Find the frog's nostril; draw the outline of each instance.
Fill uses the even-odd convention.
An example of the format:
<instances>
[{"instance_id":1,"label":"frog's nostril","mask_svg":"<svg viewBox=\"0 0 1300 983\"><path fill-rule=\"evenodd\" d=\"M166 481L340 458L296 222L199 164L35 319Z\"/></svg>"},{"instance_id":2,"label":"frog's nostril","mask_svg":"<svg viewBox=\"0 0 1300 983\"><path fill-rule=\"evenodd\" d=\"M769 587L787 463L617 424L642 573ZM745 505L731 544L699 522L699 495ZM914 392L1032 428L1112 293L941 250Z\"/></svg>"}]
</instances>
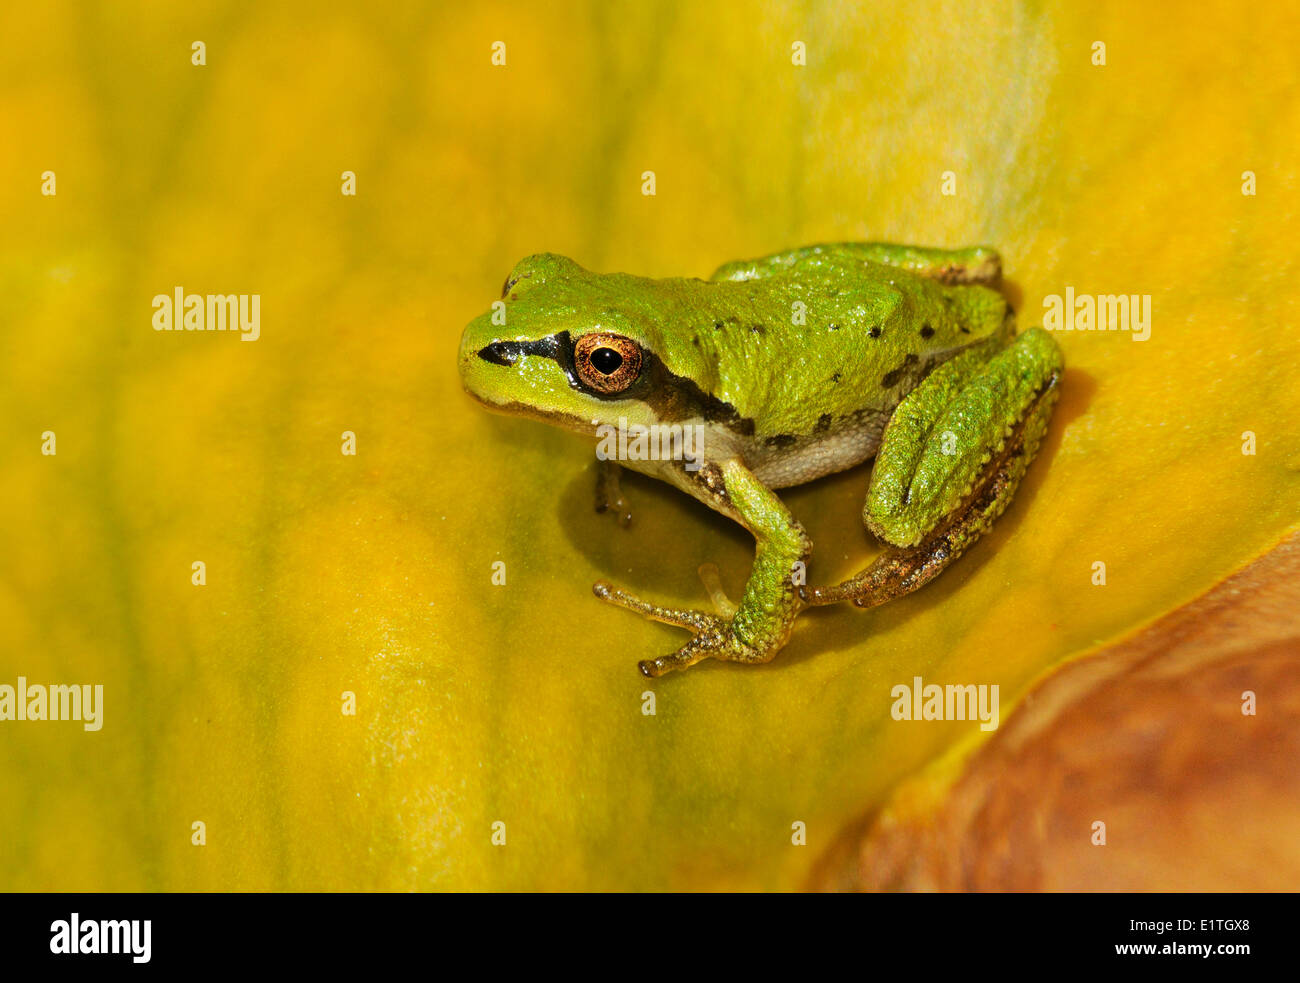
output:
<instances>
[{"instance_id":1,"label":"frog's nostril","mask_svg":"<svg viewBox=\"0 0 1300 983\"><path fill-rule=\"evenodd\" d=\"M494 342L477 351L479 358L491 363L508 367L513 365L519 353L518 346L505 342Z\"/></svg>"}]
</instances>

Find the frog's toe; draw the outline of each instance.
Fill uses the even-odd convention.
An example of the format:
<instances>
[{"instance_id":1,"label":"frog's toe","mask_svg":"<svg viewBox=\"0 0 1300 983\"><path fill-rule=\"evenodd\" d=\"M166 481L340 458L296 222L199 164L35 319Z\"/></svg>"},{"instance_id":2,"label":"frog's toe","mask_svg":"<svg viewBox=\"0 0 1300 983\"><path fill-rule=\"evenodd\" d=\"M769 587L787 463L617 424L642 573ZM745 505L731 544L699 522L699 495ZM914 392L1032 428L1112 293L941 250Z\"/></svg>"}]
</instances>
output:
<instances>
[{"instance_id":1,"label":"frog's toe","mask_svg":"<svg viewBox=\"0 0 1300 983\"><path fill-rule=\"evenodd\" d=\"M663 656L649 660L642 660L638 662L638 669L642 675L648 678L658 678L676 669L687 667L699 660L684 661L679 658L680 652L667 656Z\"/></svg>"},{"instance_id":2,"label":"frog's toe","mask_svg":"<svg viewBox=\"0 0 1300 983\"><path fill-rule=\"evenodd\" d=\"M632 521L633 516L625 500L620 499L616 502L597 502L595 509L597 513L606 513L615 517L619 526L623 528L628 528Z\"/></svg>"},{"instance_id":3,"label":"frog's toe","mask_svg":"<svg viewBox=\"0 0 1300 983\"><path fill-rule=\"evenodd\" d=\"M698 574L713 604L715 611L720 617L730 620L736 613L737 607L726 594L722 585L718 567L711 562L702 564L698 569Z\"/></svg>"},{"instance_id":4,"label":"frog's toe","mask_svg":"<svg viewBox=\"0 0 1300 983\"><path fill-rule=\"evenodd\" d=\"M650 678L655 678L673 670L685 669L707 658L728 658L726 654L734 640L726 622L714 618L708 627L702 629L686 644L673 653L650 660L644 660L638 663L639 672Z\"/></svg>"},{"instance_id":5,"label":"frog's toe","mask_svg":"<svg viewBox=\"0 0 1300 983\"><path fill-rule=\"evenodd\" d=\"M696 610L674 608L652 604L603 580L593 584L593 593L599 598L607 602L639 614L649 619L685 628L697 633L724 623L715 615Z\"/></svg>"},{"instance_id":6,"label":"frog's toe","mask_svg":"<svg viewBox=\"0 0 1300 983\"><path fill-rule=\"evenodd\" d=\"M740 644L731 628L729 618L698 610L665 607L647 602L605 581L598 581L593 587L593 593L602 600L639 614L649 619L687 629L694 637L674 653L638 663L638 670L647 678L655 678L673 670L686 668L706 658L735 659L739 661L754 661L743 658L746 647Z\"/></svg>"}]
</instances>

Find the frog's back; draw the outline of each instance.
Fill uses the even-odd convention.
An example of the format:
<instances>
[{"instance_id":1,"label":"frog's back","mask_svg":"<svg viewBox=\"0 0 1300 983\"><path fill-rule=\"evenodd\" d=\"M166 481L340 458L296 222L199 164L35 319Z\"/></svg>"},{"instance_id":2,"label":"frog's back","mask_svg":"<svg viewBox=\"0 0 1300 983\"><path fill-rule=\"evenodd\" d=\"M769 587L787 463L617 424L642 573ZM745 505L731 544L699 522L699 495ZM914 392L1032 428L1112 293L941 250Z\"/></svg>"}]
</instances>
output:
<instances>
[{"instance_id":1,"label":"frog's back","mask_svg":"<svg viewBox=\"0 0 1300 983\"><path fill-rule=\"evenodd\" d=\"M867 443L860 459L870 456L884 424L900 400L935 367L965 348L1006 331L1008 308L999 292L983 286L954 286L898 268L871 263L845 263L815 255L765 278L709 284L721 292L719 309L731 312L703 335L715 357L715 394L753 422L752 453L763 458L767 447L789 453L802 443Z\"/></svg>"}]
</instances>

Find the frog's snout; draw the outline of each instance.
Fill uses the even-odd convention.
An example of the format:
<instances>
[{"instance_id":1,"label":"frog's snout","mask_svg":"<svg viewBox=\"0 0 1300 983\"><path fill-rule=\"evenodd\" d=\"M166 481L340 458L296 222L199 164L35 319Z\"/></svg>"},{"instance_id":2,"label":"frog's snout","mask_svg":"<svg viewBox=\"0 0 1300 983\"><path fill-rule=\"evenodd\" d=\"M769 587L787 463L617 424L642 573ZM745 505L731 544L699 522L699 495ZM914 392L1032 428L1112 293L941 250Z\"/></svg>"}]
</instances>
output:
<instances>
[{"instance_id":1,"label":"frog's snout","mask_svg":"<svg viewBox=\"0 0 1300 983\"><path fill-rule=\"evenodd\" d=\"M458 370L463 388L478 400L493 407L502 402L502 394L516 384L515 367L521 353L518 343L499 340L489 318L485 316L470 323L463 333L458 354Z\"/></svg>"},{"instance_id":2,"label":"frog's snout","mask_svg":"<svg viewBox=\"0 0 1300 983\"><path fill-rule=\"evenodd\" d=\"M488 368L489 364L480 356L485 348L490 348L492 341L483 337L481 331L476 330L477 322L471 322L462 335L458 356L458 371L463 386L470 394L482 399L484 396L483 387L486 382L482 370Z\"/></svg>"}]
</instances>

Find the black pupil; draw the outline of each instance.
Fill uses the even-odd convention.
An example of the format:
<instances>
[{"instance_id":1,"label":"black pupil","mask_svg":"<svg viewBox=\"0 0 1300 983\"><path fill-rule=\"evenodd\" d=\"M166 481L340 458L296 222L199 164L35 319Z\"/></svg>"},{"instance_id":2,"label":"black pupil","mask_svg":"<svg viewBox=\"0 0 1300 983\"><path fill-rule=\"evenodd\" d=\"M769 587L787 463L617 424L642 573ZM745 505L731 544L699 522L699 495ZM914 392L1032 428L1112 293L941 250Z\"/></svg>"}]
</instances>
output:
<instances>
[{"instance_id":1,"label":"black pupil","mask_svg":"<svg viewBox=\"0 0 1300 983\"><path fill-rule=\"evenodd\" d=\"M600 347L593 351L590 358L592 365L603 374L609 375L618 370L624 361L622 355L614 349L606 347Z\"/></svg>"}]
</instances>

